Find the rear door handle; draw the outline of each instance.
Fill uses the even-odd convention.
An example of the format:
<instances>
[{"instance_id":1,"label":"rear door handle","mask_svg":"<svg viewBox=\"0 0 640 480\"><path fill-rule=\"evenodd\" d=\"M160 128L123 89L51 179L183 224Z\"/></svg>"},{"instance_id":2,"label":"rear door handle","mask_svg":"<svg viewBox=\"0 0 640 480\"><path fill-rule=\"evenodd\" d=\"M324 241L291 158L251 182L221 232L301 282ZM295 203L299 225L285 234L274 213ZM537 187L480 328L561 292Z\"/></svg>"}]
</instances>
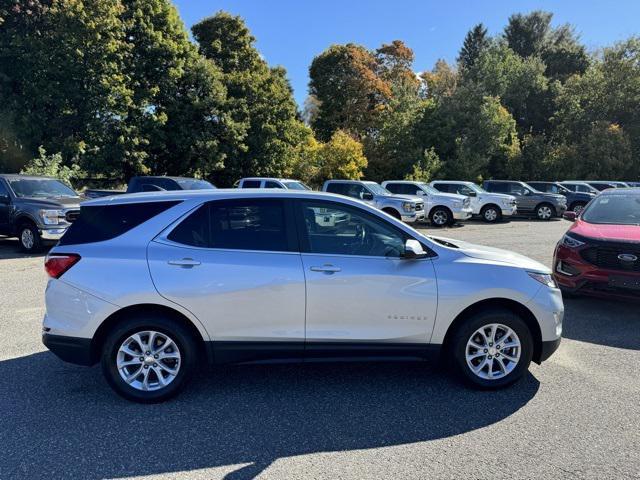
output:
<instances>
[{"instance_id":1,"label":"rear door handle","mask_svg":"<svg viewBox=\"0 0 640 480\"><path fill-rule=\"evenodd\" d=\"M174 266L179 266L188 268L196 266L198 266L202 263L200 261L194 260L191 258L182 258L184 259L176 260L170 260L169 259L168 264Z\"/></svg>"},{"instance_id":2,"label":"rear door handle","mask_svg":"<svg viewBox=\"0 0 640 480\"><path fill-rule=\"evenodd\" d=\"M342 268L331 265L325 264L327 265L319 266L312 266L311 265L310 270L316 272L323 272L329 274L335 273L341 271L341 269Z\"/></svg>"}]
</instances>

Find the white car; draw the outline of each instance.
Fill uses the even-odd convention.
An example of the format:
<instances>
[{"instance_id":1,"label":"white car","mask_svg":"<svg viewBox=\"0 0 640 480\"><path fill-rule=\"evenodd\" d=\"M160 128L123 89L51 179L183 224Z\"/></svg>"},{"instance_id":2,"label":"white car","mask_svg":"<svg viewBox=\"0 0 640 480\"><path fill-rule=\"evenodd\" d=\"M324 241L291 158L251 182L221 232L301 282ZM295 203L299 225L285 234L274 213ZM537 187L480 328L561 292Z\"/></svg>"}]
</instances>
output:
<instances>
[{"instance_id":1,"label":"white car","mask_svg":"<svg viewBox=\"0 0 640 480\"><path fill-rule=\"evenodd\" d=\"M422 197L425 203L425 211L426 217L430 219L432 226L441 227L453 224L456 220L463 221L471 218L472 214L469 197L463 195L443 193L433 188L424 182L415 181L393 180L383 181L382 186L393 193L400 194L418 196Z\"/></svg>"},{"instance_id":2,"label":"white car","mask_svg":"<svg viewBox=\"0 0 640 480\"><path fill-rule=\"evenodd\" d=\"M271 188L295 190L310 190L312 189L299 180L291 179L267 177L248 177L238 180L234 186L237 188L249 188L253 189L264 188Z\"/></svg>"},{"instance_id":3,"label":"white car","mask_svg":"<svg viewBox=\"0 0 640 480\"><path fill-rule=\"evenodd\" d=\"M430 183L431 186L441 192L454 193L469 196L471 204L473 215L479 216L486 222L491 223L499 221L506 217L509 218L517 214L516 198L511 195L488 192L481 187L472 182L462 181L455 181L437 180Z\"/></svg>"},{"instance_id":4,"label":"white car","mask_svg":"<svg viewBox=\"0 0 640 480\"><path fill-rule=\"evenodd\" d=\"M100 364L110 386L125 398L141 402L158 402L177 394L197 368L211 362L219 364L311 359L378 358L422 358L441 353L466 382L479 388L498 388L514 383L526 373L531 361L544 362L560 344L564 308L561 293L546 266L515 253L424 235L378 209L344 196L305 191L230 189L133 194L84 202L79 217L45 259L45 268L50 277L46 292L46 311L43 322L43 343L63 360L84 365ZM346 220L327 226L318 220L318 210Z\"/></svg>"}]
</instances>

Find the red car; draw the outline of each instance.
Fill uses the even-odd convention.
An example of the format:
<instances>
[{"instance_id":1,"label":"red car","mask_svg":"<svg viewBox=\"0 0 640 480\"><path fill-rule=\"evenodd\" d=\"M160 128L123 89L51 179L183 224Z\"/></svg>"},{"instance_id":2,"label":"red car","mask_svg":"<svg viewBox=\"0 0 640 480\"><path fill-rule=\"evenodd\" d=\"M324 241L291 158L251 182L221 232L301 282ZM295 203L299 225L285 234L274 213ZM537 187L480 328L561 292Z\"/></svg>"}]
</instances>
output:
<instances>
[{"instance_id":1,"label":"red car","mask_svg":"<svg viewBox=\"0 0 640 480\"><path fill-rule=\"evenodd\" d=\"M564 292L640 300L640 188L628 188L606 190L593 199L578 216L573 212L568 212L563 216L575 222L556 246L554 257L554 278Z\"/></svg>"}]
</instances>

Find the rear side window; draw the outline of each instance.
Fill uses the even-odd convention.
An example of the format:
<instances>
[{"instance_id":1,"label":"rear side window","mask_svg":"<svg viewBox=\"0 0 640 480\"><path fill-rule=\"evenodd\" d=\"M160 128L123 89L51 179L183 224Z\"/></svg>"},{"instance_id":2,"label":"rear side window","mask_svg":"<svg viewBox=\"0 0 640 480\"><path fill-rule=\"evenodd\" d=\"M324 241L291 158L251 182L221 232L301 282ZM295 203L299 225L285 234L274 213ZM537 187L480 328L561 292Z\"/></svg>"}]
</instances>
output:
<instances>
[{"instance_id":1,"label":"rear side window","mask_svg":"<svg viewBox=\"0 0 640 480\"><path fill-rule=\"evenodd\" d=\"M272 181L266 181L265 184L265 188L282 188L282 187L279 183Z\"/></svg>"},{"instance_id":2,"label":"rear side window","mask_svg":"<svg viewBox=\"0 0 640 480\"><path fill-rule=\"evenodd\" d=\"M180 203L178 200L169 202L151 202L93 206L81 206L79 218L72 224L60 240L58 245L73 245L99 242L113 239L142 224L155 216Z\"/></svg>"},{"instance_id":3,"label":"rear side window","mask_svg":"<svg viewBox=\"0 0 640 480\"><path fill-rule=\"evenodd\" d=\"M245 180L242 184L241 188L260 188L260 181L252 180Z\"/></svg>"},{"instance_id":4,"label":"rear side window","mask_svg":"<svg viewBox=\"0 0 640 480\"><path fill-rule=\"evenodd\" d=\"M450 190L451 185L447 184L439 183L434 183L432 186L436 189L441 192L448 193Z\"/></svg>"},{"instance_id":5,"label":"rear side window","mask_svg":"<svg viewBox=\"0 0 640 480\"><path fill-rule=\"evenodd\" d=\"M502 193L507 193L509 190L509 184L505 183L494 183L490 182L486 184L486 189L491 192Z\"/></svg>"},{"instance_id":6,"label":"rear side window","mask_svg":"<svg viewBox=\"0 0 640 480\"><path fill-rule=\"evenodd\" d=\"M385 188L391 192L395 194L398 194L405 193L402 184L392 183L388 183Z\"/></svg>"},{"instance_id":7,"label":"rear side window","mask_svg":"<svg viewBox=\"0 0 640 480\"><path fill-rule=\"evenodd\" d=\"M332 193L340 194L344 194L347 190L347 184L341 183L331 183L327 185L327 187L326 191Z\"/></svg>"},{"instance_id":8,"label":"rear side window","mask_svg":"<svg viewBox=\"0 0 640 480\"><path fill-rule=\"evenodd\" d=\"M209 203L202 206L180 223L167 237L171 241L186 245L204 248L269 251L288 251L293 250L293 232L287 229L284 201L276 199L255 199L251 200L219 201Z\"/></svg>"}]
</instances>

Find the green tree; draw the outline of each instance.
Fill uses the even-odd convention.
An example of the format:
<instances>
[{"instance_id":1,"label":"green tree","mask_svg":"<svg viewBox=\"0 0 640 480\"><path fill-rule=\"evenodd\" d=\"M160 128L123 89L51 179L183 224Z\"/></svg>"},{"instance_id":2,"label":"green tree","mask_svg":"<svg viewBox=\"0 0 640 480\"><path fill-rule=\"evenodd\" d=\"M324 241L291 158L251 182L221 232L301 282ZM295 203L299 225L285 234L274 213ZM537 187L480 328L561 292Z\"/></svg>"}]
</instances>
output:
<instances>
[{"instance_id":1,"label":"green tree","mask_svg":"<svg viewBox=\"0 0 640 480\"><path fill-rule=\"evenodd\" d=\"M224 12L218 13L193 25L192 31L202 54L221 70L223 83L227 91L227 101L223 111L232 120L233 140L224 144L225 153L224 168L217 171L213 178L220 184L229 185L239 177L250 175L278 176L293 169L298 153L298 146L309 132L298 118L297 109L285 71L281 68L270 68L254 47L255 40L241 18Z\"/></svg>"},{"instance_id":2,"label":"green tree","mask_svg":"<svg viewBox=\"0 0 640 480\"><path fill-rule=\"evenodd\" d=\"M522 57L539 56L545 46L552 28L551 27L552 13L541 11L535 11L528 14L515 14L509 17L508 24L505 28L504 35L508 45L515 53Z\"/></svg>"},{"instance_id":3,"label":"green tree","mask_svg":"<svg viewBox=\"0 0 640 480\"><path fill-rule=\"evenodd\" d=\"M332 179L358 179L362 178L364 169L367 165L367 158L365 157L362 144L353 138L346 132L339 130L333 134L328 142L319 144L316 154L315 162L317 167L316 177L313 183L320 186L325 180Z\"/></svg>"},{"instance_id":4,"label":"green tree","mask_svg":"<svg viewBox=\"0 0 640 480\"><path fill-rule=\"evenodd\" d=\"M490 44L490 40L488 36L486 27L481 22L472 28L466 35L459 53L457 60L461 70L468 70L472 68L479 57Z\"/></svg>"},{"instance_id":5,"label":"green tree","mask_svg":"<svg viewBox=\"0 0 640 480\"><path fill-rule=\"evenodd\" d=\"M413 164L411 172L404 176L406 180L408 180L428 182L434 178L442 167L442 162L432 146L431 148L424 151L423 157Z\"/></svg>"},{"instance_id":6,"label":"green tree","mask_svg":"<svg viewBox=\"0 0 640 480\"><path fill-rule=\"evenodd\" d=\"M38 156L30 160L20 172L21 174L30 175L48 176L59 179L68 184L73 185L75 181L84 175L77 163L69 166L63 164L62 155L59 153L48 155L43 147L39 147Z\"/></svg>"}]
</instances>

